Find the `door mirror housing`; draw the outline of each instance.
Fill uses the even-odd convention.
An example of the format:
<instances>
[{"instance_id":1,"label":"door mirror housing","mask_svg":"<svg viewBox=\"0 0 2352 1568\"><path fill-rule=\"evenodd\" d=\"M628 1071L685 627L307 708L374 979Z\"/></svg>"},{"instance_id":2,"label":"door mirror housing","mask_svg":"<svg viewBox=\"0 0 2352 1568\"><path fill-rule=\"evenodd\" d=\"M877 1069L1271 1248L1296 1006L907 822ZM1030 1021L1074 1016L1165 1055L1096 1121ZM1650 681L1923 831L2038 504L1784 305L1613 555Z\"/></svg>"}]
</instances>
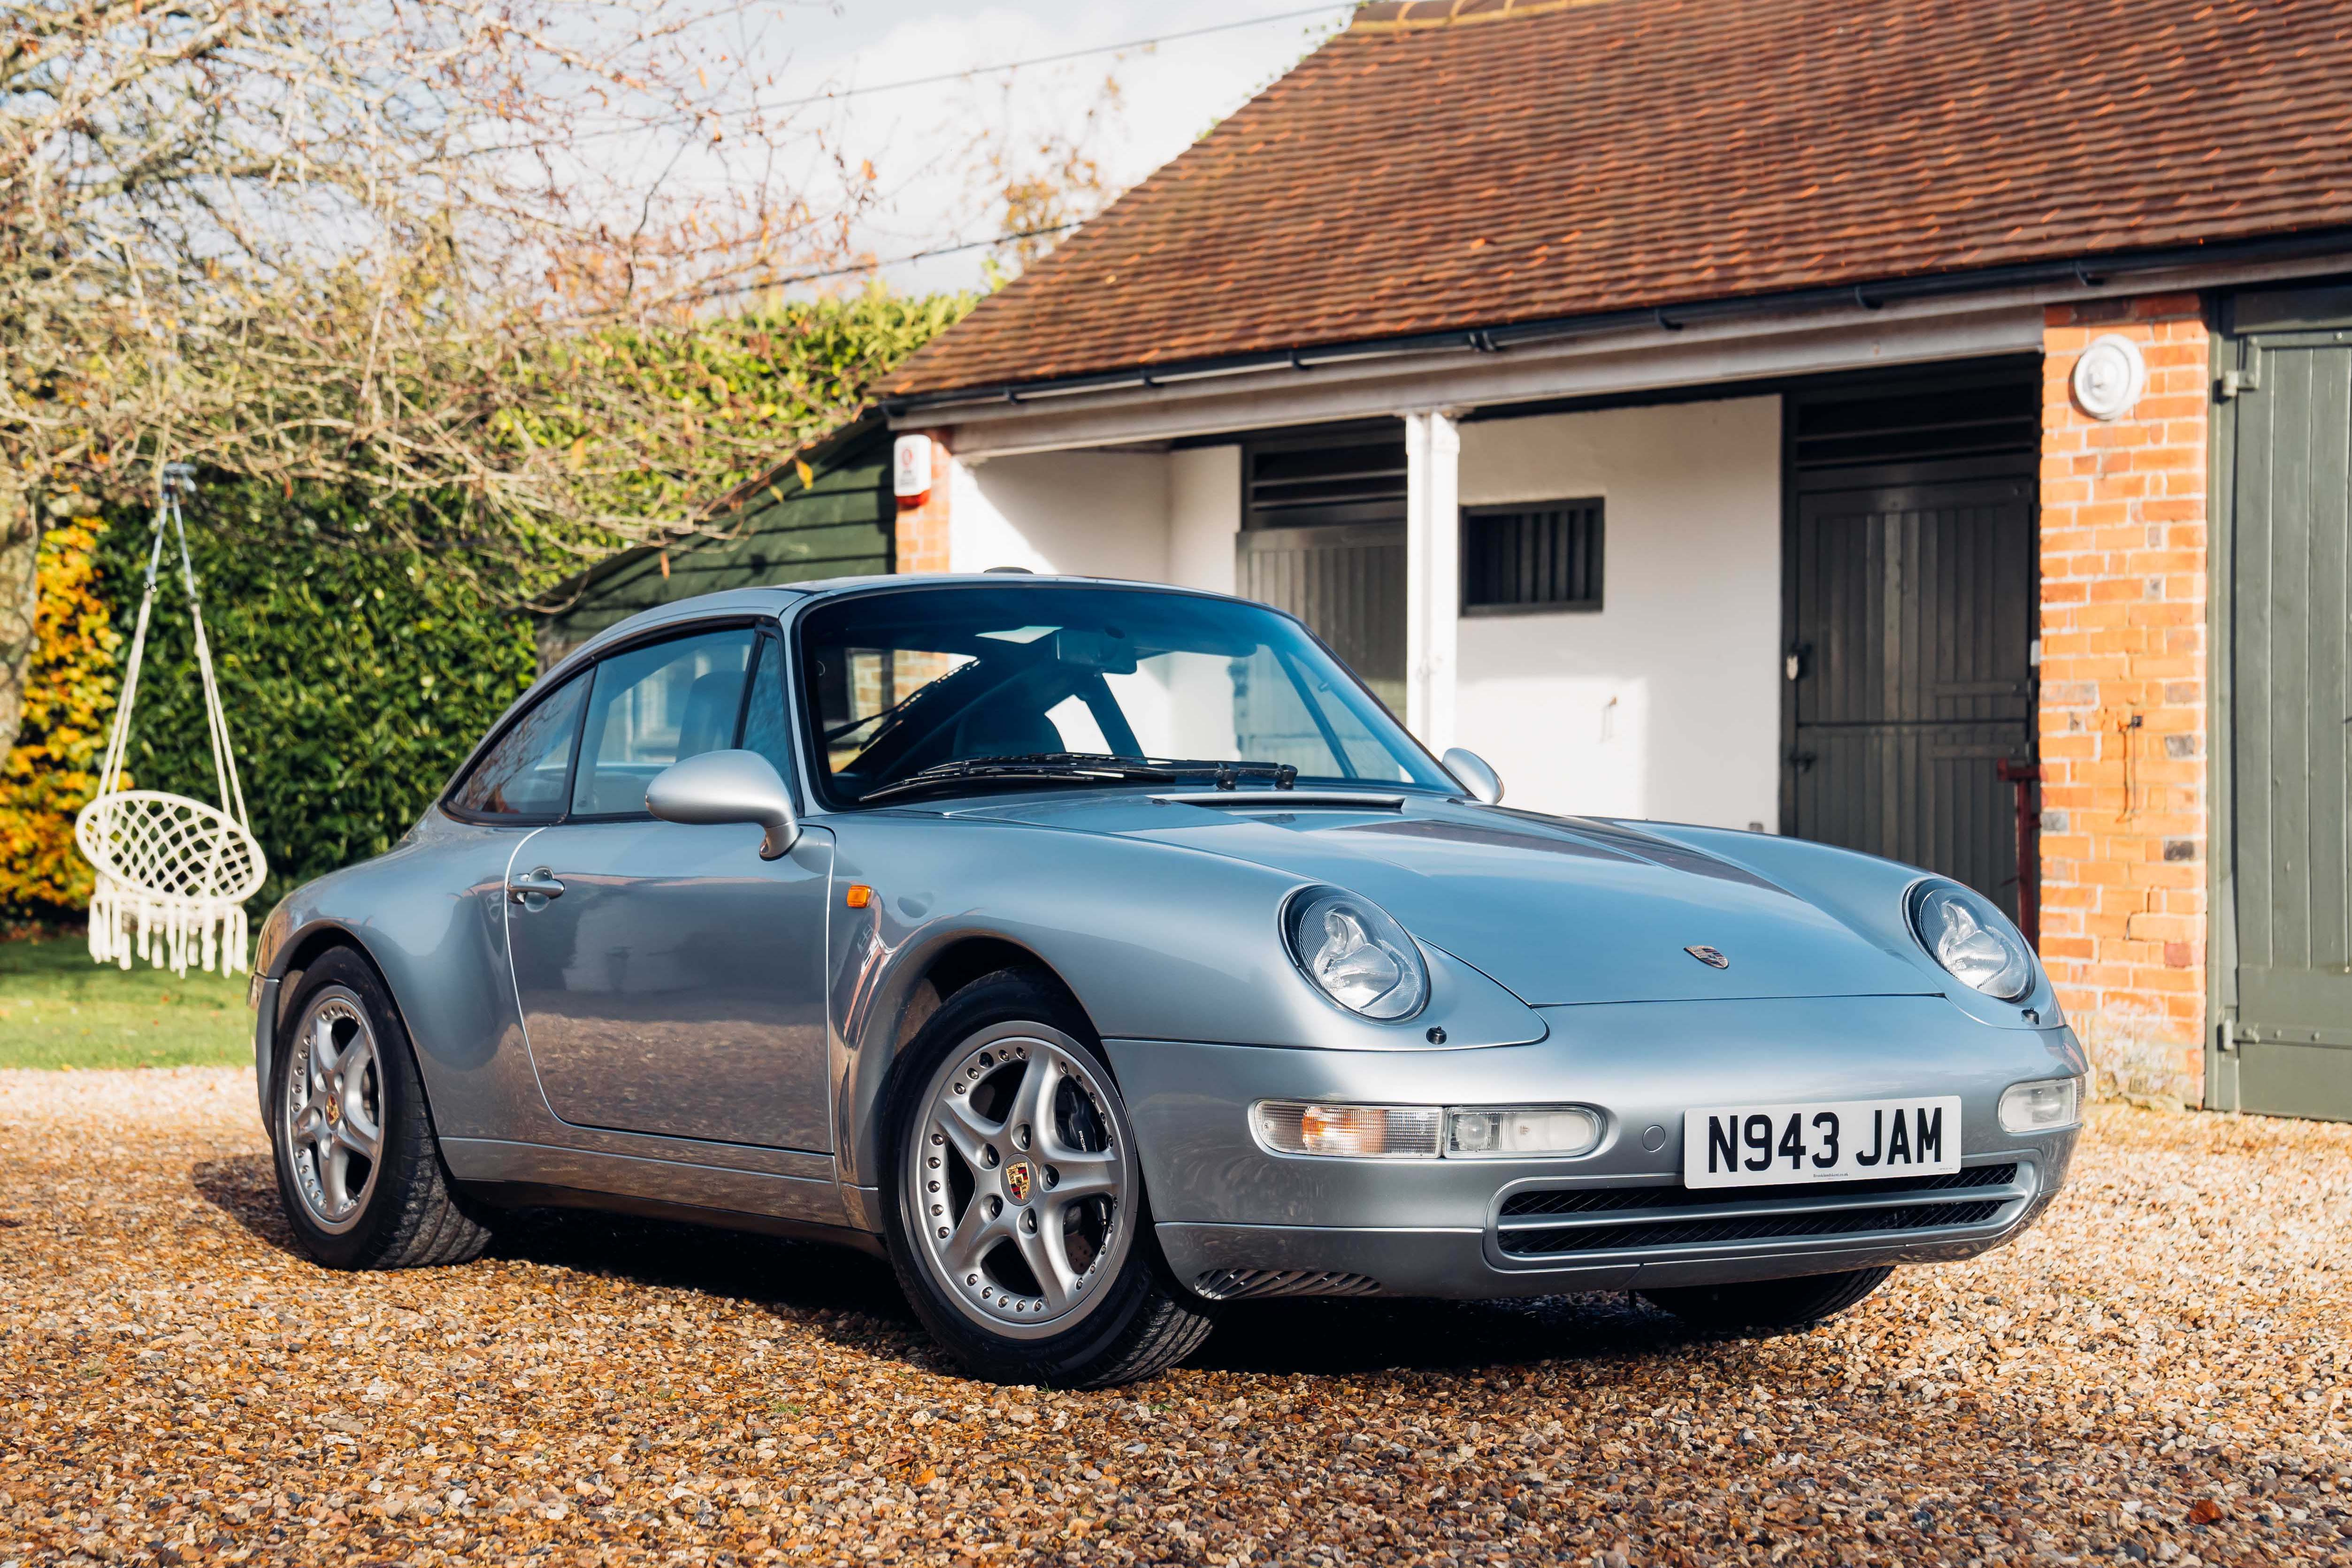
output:
<instances>
[{"instance_id":1,"label":"door mirror housing","mask_svg":"<svg viewBox=\"0 0 2352 1568\"><path fill-rule=\"evenodd\" d=\"M1496 805L1504 799L1504 784L1493 768L1475 753L1463 747L1453 747L1444 752L1442 758L1443 765L1462 785L1472 798L1484 804Z\"/></svg>"},{"instance_id":2,"label":"door mirror housing","mask_svg":"<svg viewBox=\"0 0 2352 1568\"><path fill-rule=\"evenodd\" d=\"M760 853L763 860L776 860L788 852L802 832L787 788L773 766L764 756L748 750L728 749L702 753L675 763L654 779L646 794L646 809L658 820L686 824L752 823L765 830Z\"/></svg>"}]
</instances>

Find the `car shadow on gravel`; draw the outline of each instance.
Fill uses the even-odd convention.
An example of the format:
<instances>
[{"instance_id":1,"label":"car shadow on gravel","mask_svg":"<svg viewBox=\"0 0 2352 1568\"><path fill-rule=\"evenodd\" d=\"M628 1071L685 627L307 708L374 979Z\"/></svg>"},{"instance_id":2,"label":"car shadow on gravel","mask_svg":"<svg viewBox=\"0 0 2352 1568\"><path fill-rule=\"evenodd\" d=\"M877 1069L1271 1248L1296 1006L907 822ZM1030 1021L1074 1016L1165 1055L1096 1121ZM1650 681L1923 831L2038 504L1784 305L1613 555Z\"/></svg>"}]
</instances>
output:
<instances>
[{"instance_id":1,"label":"car shadow on gravel","mask_svg":"<svg viewBox=\"0 0 2352 1568\"><path fill-rule=\"evenodd\" d=\"M274 1249L292 1254L296 1249L279 1207L274 1174L268 1155L247 1155L225 1158L200 1160L191 1167L190 1180L197 1195L234 1220L241 1228Z\"/></svg>"},{"instance_id":2,"label":"car shadow on gravel","mask_svg":"<svg viewBox=\"0 0 2352 1568\"><path fill-rule=\"evenodd\" d=\"M1195 1368L1269 1375L1495 1368L1551 1360L1635 1357L1721 1343L1619 1292L1492 1301L1307 1299L1236 1302L1224 1309L1211 1340L1185 1364ZM953 1369L917 1324L886 1261L853 1249L586 1210L537 1209L507 1215L488 1256L625 1280L646 1286L689 1290L751 1302L791 1315L838 1343L953 1375ZM299 1257L281 1212L269 1159L255 1155L196 1162L190 1174L196 1192L268 1248Z\"/></svg>"},{"instance_id":3,"label":"car shadow on gravel","mask_svg":"<svg viewBox=\"0 0 2352 1568\"><path fill-rule=\"evenodd\" d=\"M799 1315L864 1316L911 1333L914 1322L886 1262L856 1250L735 1231L584 1210L533 1209L502 1214L488 1256L625 1279L647 1286L691 1290L758 1303ZM301 1257L283 1216L269 1157L257 1155L196 1162L190 1173L195 1191L260 1242L289 1256ZM845 1322L836 1337L858 1339L856 1331Z\"/></svg>"},{"instance_id":4,"label":"car shadow on gravel","mask_svg":"<svg viewBox=\"0 0 2352 1568\"><path fill-rule=\"evenodd\" d=\"M1563 1359L1590 1360L1634 1355L1714 1343L1717 1336L1695 1333L1667 1315L1620 1293L1592 1293L1514 1301L1463 1301L1308 1299L1236 1303L1225 1311L1213 1337L1186 1364L1200 1368L1265 1374L1477 1369Z\"/></svg>"}]
</instances>

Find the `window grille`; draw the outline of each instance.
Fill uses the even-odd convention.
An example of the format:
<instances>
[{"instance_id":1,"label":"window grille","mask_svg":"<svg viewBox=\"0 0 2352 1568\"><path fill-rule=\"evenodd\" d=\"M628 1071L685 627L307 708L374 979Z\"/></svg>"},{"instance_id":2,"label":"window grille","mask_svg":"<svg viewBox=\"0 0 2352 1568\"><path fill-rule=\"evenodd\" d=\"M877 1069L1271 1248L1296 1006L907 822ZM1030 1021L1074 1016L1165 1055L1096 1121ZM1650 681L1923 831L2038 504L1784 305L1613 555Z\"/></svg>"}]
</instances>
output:
<instances>
[{"instance_id":1,"label":"window grille","mask_svg":"<svg viewBox=\"0 0 2352 1568\"><path fill-rule=\"evenodd\" d=\"M1603 603L1603 502L1598 498L1463 508L1462 591L1464 612L1475 614L1539 611L1599 611Z\"/></svg>"}]
</instances>

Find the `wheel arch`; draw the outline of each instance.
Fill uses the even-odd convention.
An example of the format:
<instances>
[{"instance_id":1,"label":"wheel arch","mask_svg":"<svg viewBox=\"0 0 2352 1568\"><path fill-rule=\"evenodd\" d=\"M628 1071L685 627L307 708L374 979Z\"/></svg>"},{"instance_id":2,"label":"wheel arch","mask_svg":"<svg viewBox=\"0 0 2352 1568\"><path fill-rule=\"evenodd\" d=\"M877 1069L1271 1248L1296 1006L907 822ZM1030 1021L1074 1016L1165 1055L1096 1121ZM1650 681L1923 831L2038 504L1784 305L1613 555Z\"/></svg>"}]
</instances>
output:
<instances>
[{"instance_id":1,"label":"wheel arch","mask_svg":"<svg viewBox=\"0 0 2352 1568\"><path fill-rule=\"evenodd\" d=\"M275 982L274 1004L267 1019L257 1018L256 1030L257 1090L263 1101L266 1124L269 1083L287 1017L303 976L331 952L348 949L368 968L381 987L414 1052L415 1033L389 974L357 931L339 921L322 918L289 937L264 977ZM425 1084L427 1119L431 1119L431 1089L425 1079L422 1053L418 1051L420 1082Z\"/></svg>"},{"instance_id":2,"label":"wheel arch","mask_svg":"<svg viewBox=\"0 0 2352 1568\"><path fill-rule=\"evenodd\" d=\"M882 1114L908 1048L931 1016L953 995L989 975L1013 968L1033 972L1055 989L1099 1045L1099 1031L1078 993L1057 966L1030 945L992 929L962 929L938 933L931 941L898 953L877 989L876 1005L866 1010L863 1027L844 1041L835 1064L835 1128L841 1181L852 1214L867 1228L880 1232L882 1214L863 1199L859 1189L878 1189L883 1172Z\"/></svg>"}]
</instances>

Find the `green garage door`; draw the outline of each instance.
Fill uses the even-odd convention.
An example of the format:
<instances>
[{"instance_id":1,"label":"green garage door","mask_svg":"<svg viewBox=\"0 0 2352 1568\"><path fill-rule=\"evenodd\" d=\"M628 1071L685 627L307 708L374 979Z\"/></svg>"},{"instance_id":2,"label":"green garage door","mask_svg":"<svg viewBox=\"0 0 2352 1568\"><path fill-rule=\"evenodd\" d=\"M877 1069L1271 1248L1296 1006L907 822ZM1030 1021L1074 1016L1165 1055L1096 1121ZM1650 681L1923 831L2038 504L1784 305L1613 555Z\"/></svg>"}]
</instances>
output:
<instances>
[{"instance_id":1,"label":"green garage door","mask_svg":"<svg viewBox=\"0 0 2352 1568\"><path fill-rule=\"evenodd\" d=\"M2352 689L2347 689L2352 617L2347 591L2347 517L2352 517L2352 290L2308 290L2237 299L2225 351L2223 453L2227 483L2227 779L2221 973L2225 1023L2211 1077L2218 1103L2251 1112L2352 1120Z\"/></svg>"}]
</instances>

